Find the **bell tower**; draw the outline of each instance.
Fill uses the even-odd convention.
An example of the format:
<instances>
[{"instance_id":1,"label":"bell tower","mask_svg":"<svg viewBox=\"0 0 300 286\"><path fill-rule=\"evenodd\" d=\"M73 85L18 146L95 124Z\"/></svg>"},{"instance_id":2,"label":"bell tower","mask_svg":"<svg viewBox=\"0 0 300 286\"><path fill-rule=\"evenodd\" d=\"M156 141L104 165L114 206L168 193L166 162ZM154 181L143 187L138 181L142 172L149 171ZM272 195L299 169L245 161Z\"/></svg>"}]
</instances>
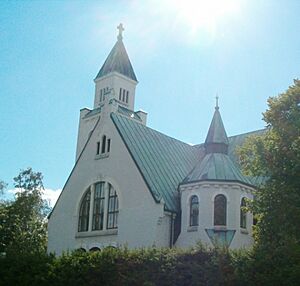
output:
<instances>
[{"instance_id":1,"label":"bell tower","mask_svg":"<svg viewBox=\"0 0 300 286\"><path fill-rule=\"evenodd\" d=\"M130 110L134 110L135 94L135 89L138 82L124 45L123 42L123 34L124 28L121 23L117 28L119 30L116 43L115 44L94 80L95 84L95 88L94 109L107 104L113 98L118 104L123 106Z\"/></svg>"}]
</instances>

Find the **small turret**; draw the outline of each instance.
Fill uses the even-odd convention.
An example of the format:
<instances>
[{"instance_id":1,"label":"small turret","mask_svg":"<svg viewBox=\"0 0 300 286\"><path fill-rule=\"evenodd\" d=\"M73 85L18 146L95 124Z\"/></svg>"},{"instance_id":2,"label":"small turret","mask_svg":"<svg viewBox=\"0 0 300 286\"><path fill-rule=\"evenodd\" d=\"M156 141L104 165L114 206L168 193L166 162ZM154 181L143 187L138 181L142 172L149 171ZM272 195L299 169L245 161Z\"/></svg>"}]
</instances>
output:
<instances>
[{"instance_id":1,"label":"small turret","mask_svg":"<svg viewBox=\"0 0 300 286\"><path fill-rule=\"evenodd\" d=\"M219 110L218 101L218 96L216 99L216 105L214 115L210 125L208 133L204 144L205 148L206 154L213 153L217 153L228 154L228 146L229 142L227 136L222 120Z\"/></svg>"}]
</instances>

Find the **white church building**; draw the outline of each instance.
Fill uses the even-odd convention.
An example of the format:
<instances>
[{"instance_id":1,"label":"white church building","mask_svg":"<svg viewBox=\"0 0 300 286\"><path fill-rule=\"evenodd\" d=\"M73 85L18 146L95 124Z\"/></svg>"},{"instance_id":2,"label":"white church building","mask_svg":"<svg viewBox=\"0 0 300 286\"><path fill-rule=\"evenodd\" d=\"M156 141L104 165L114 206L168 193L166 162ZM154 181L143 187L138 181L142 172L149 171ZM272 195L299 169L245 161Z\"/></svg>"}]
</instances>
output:
<instances>
[{"instance_id":1,"label":"white church building","mask_svg":"<svg viewBox=\"0 0 300 286\"><path fill-rule=\"evenodd\" d=\"M117 41L108 56L95 79L95 93L93 109L84 108L80 110L80 117L77 144L76 161L59 198L49 217L48 228L48 252L54 252L59 255L64 251L77 249L94 250L125 245L131 248L154 246L161 247L187 247L195 245L198 241L211 246L215 243L227 244L231 248L247 247L252 244L252 214L245 212L243 207L247 199L252 199L257 179L244 176L241 171L235 151L250 133L228 137L225 130L217 103L209 128L206 139L204 143L192 146L147 127L147 114L143 111L134 111L136 85L138 81L124 46L122 36L123 27L120 23Z\"/></svg>"}]
</instances>

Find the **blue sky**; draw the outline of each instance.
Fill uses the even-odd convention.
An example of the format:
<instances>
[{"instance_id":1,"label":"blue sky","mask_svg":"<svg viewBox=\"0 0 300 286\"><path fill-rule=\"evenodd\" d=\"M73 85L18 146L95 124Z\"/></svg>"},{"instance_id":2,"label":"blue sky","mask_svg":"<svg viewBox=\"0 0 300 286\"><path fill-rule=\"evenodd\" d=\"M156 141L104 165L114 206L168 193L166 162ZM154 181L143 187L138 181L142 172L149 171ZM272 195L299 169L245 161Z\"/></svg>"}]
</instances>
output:
<instances>
[{"instance_id":1,"label":"blue sky","mask_svg":"<svg viewBox=\"0 0 300 286\"><path fill-rule=\"evenodd\" d=\"M216 92L220 98L220 109L227 134L233 135L263 128L262 113L267 108L266 99L285 91L295 78L299 78L300 58L300 1L294 0L258 1L248 0L230 0L226 10L219 0L203 1L186 0L175 4L171 0L119 1L1 1L0 4L0 156L0 179L10 183L20 169L30 166L44 174L44 187L55 190L62 188L74 164L79 112L82 107L92 107L94 94L93 80L114 44L117 36L116 26L122 21L124 28L124 43L139 81L136 94L136 108L148 111L148 126L188 143L199 143L204 141L213 113Z\"/></svg>"}]
</instances>

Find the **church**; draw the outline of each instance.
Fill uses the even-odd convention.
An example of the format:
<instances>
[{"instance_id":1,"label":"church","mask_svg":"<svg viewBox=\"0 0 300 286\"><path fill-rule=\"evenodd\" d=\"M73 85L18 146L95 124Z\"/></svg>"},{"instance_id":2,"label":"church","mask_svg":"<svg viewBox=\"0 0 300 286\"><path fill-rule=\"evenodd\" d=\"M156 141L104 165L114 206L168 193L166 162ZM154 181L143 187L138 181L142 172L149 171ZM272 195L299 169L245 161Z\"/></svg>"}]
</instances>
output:
<instances>
[{"instance_id":1,"label":"church","mask_svg":"<svg viewBox=\"0 0 300 286\"><path fill-rule=\"evenodd\" d=\"M75 164L49 217L48 228L48 251L60 255L63 251L79 249L87 251L100 250L106 247L126 246L132 248L156 246L161 247L190 247L199 242L212 247L215 243L227 244L232 249L247 247L253 243L252 233L253 215L244 209L247 199L253 199L253 192L259 179L244 176L241 171L236 151L248 135L262 132L259 131L228 137L221 116L217 101L212 119L208 119L208 131L205 142L193 146L178 140L147 127L147 112L134 110L136 85L138 81L123 42L123 27L120 23L117 40L95 79L95 92L93 109L83 108L80 113Z\"/></svg>"}]
</instances>

